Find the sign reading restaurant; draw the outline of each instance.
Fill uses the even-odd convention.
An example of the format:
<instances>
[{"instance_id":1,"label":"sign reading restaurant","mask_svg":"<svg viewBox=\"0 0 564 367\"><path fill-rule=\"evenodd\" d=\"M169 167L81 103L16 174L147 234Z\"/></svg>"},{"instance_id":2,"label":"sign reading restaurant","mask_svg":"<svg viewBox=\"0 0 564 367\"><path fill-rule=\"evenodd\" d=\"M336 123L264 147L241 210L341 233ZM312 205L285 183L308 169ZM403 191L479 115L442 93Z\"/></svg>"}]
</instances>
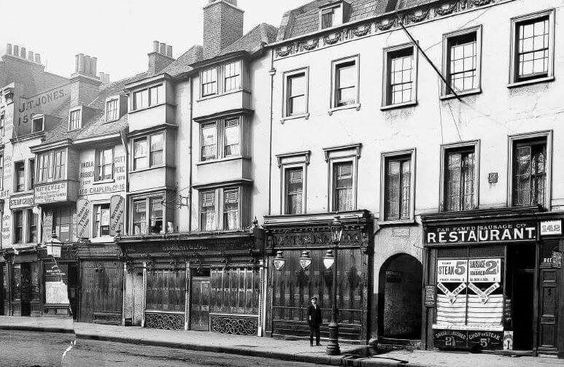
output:
<instances>
[{"instance_id":1,"label":"sign reading restaurant","mask_svg":"<svg viewBox=\"0 0 564 367\"><path fill-rule=\"evenodd\" d=\"M537 239L537 227L535 222L531 221L526 221L522 222L511 222L493 223L474 225L450 226L440 226L427 228L425 232L425 240L428 245L442 244L475 243L533 241Z\"/></svg>"}]
</instances>

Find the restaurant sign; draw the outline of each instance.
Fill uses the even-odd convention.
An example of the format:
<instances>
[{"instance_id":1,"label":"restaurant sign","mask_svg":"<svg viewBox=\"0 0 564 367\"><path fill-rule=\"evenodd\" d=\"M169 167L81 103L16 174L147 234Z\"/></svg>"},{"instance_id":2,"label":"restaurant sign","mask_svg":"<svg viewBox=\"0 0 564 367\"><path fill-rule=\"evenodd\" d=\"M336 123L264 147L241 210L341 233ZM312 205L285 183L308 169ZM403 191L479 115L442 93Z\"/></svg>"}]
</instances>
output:
<instances>
[{"instance_id":1,"label":"restaurant sign","mask_svg":"<svg viewBox=\"0 0 564 367\"><path fill-rule=\"evenodd\" d=\"M425 229L425 242L429 245L455 244L464 243L488 243L495 242L500 243L526 241L533 241L537 239L537 229L536 222L532 221L526 221L527 222L495 223L457 226L443 226L429 227Z\"/></svg>"}]
</instances>

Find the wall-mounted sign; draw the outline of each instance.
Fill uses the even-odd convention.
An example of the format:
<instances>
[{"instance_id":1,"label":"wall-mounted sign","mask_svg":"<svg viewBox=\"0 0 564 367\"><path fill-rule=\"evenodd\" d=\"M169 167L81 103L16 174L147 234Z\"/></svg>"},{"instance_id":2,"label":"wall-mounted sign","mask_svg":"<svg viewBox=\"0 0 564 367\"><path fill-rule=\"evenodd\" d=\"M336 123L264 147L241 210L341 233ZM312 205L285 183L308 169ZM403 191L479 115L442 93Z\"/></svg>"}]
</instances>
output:
<instances>
[{"instance_id":1,"label":"wall-mounted sign","mask_svg":"<svg viewBox=\"0 0 564 367\"><path fill-rule=\"evenodd\" d=\"M33 193L31 194L27 194L23 196L19 196L10 198L9 202L10 206L10 209L17 209L22 208L33 207L35 204L34 195Z\"/></svg>"},{"instance_id":2,"label":"wall-mounted sign","mask_svg":"<svg viewBox=\"0 0 564 367\"><path fill-rule=\"evenodd\" d=\"M425 229L425 238L426 244L432 245L437 244L478 243L487 242L508 242L531 241L537 239L537 230L535 222L531 221L529 222L507 223L496 223L480 225L456 226L445 226L429 227Z\"/></svg>"},{"instance_id":3,"label":"wall-mounted sign","mask_svg":"<svg viewBox=\"0 0 564 367\"><path fill-rule=\"evenodd\" d=\"M89 230L90 216L90 202L86 199L82 198L77 201L76 212L76 237L77 239L88 237L89 233L88 228Z\"/></svg>"},{"instance_id":4,"label":"wall-mounted sign","mask_svg":"<svg viewBox=\"0 0 564 367\"><path fill-rule=\"evenodd\" d=\"M125 199L120 195L113 195L110 201L110 234L115 235L117 230L122 230L123 224L124 213L125 205Z\"/></svg>"},{"instance_id":5,"label":"wall-mounted sign","mask_svg":"<svg viewBox=\"0 0 564 367\"><path fill-rule=\"evenodd\" d=\"M453 283L466 282L468 275L468 260L437 260L437 282L442 283Z\"/></svg>"},{"instance_id":6,"label":"wall-mounted sign","mask_svg":"<svg viewBox=\"0 0 564 367\"><path fill-rule=\"evenodd\" d=\"M38 204L46 204L54 202L66 201L68 196L68 183L65 181L61 182L38 186L35 187L35 202Z\"/></svg>"},{"instance_id":7,"label":"wall-mounted sign","mask_svg":"<svg viewBox=\"0 0 564 367\"><path fill-rule=\"evenodd\" d=\"M436 290L436 286L434 285L428 285L426 286L425 287L425 293L424 302L425 306L429 308L437 306L436 305L436 299L437 295Z\"/></svg>"},{"instance_id":8,"label":"wall-mounted sign","mask_svg":"<svg viewBox=\"0 0 564 367\"><path fill-rule=\"evenodd\" d=\"M540 224L540 232L541 236L560 235L562 235L562 220L558 220L542 221Z\"/></svg>"},{"instance_id":9,"label":"wall-mounted sign","mask_svg":"<svg viewBox=\"0 0 564 367\"><path fill-rule=\"evenodd\" d=\"M489 282L493 283L497 282L501 282L501 259L470 259L469 262L469 282L473 282L477 283L482 282Z\"/></svg>"}]
</instances>

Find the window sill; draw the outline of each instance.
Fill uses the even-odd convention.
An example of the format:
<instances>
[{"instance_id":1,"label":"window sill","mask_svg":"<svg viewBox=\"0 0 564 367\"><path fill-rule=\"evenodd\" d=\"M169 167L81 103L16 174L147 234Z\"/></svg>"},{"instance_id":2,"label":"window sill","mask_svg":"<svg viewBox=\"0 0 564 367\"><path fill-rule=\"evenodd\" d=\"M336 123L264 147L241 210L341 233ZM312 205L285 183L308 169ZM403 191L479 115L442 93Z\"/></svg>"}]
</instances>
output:
<instances>
[{"instance_id":1,"label":"window sill","mask_svg":"<svg viewBox=\"0 0 564 367\"><path fill-rule=\"evenodd\" d=\"M395 220L388 220L378 221L377 224L382 227L395 225L408 226L417 225L415 218L409 218L411 219Z\"/></svg>"},{"instance_id":2,"label":"window sill","mask_svg":"<svg viewBox=\"0 0 564 367\"><path fill-rule=\"evenodd\" d=\"M107 179L105 180L94 181L93 184L94 185L99 185L103 184L114 183L115 181L115 179Z\"/></svg>"},{"instance_id":3,"label":"window sill","mask_svg":"<svg viewBox=\"0 0 564 367\"><path fill-rule=\"evenodd\" d=\"M310 114L311 113L307 113L303 114L295 115L288 116L281 118L281 123L283 124L287 121L291 120L302 119L309 120Z\"/></svg>"},{"instance_id":4,"label":"window sill","mask_svg":"<svg viewBox=\"0 0 564 367\"><path fill-rule=\"evenodd\" d=\"M474 89L465 91L457 92L457 96L451 93L450 94L446 94L439 96L440 100L446 100L453 99L459 97L464 97L478 94L482 93L482 92L481 88L478 88Z\"/></svg>"},{"instance_id":5,"label":"window sill","mask_svg":"<svg viewBox=\"0 0 564 367\"><path fill-rule=\"evenodd\" d=\"M403 108L412 107L416 106L418 103L417 101L412 101L408 102L402 103L397 104L381 106L381 111L386 111L390 110Z\"/></svg>"},{"instance_id":6,"label":"window sill","mask_svg":"<svg viewBox=\"0 0 564 367\"><path fill-rule=\"evenodd\" d=\"M514 82L507 85L507 88L511 88L510 89L528 85L536 84L540 83L551 82L555 80L555 76L547 76L549 77L545 77L528 80L519 82Z\"/></svg>"},{"instance_id":7,"label":"window sill","mask_svg":"<svg viewBox=\"0 0 564 367\"><path fill-rule=\"evenodd\" d=\"M151 106L138 109L129 111L129 114L134 114L136 113L145 111L156 108L166 105L169 105L173 107L176 107L176 105L169 104L165 102L164 102L162 103L161 103Z\"/></svg>"},{"instance_id":8,"label":"window sill","mask_svg":"<svg viewBox=\"0 0 564 367\"><path fill-rule=\"evenodd\" d=\"M328 113L330 116L335 112L345 110L355 109L358 111L360 110L361 106L361 104L359 103L357 104L347 105L345 106L333 107L329 109Z\"/></svg>"},{"instance_id":9,"label":"window sill","mask_svg":"<svg viewBox=\"0 0 564 367\"><path fill-rule=\"evenodd\" d=\"M157 169L166 168L167 166L163 164L163 165L154 166L140 169L132 170L131 169L130 173L140 173Z\"/></svg>"},{"instance_id":10,"label":"window sill","mask_svg":"<svg viewBox=\"0 0 564 367\"><path fill-rule=\"evenodd\" d=\"M225 158L210 160L197 162L196 165L198 166L202 166L217 163L232 161L246 159L250 159L249 157L241 156L243 155L239 155L237 156L236 156Z\"/></svg>"},{"instance_id":11,"label":"window sill","mask_svg":"<svg viewBox=\"0 0 564 367\"><path fill-rule=\"evenodd\" d=\"M33 188L28 190L22 191L18 191L14 192L9 196L13 197L29 195L34 194L34 190Z\"/></svg>"},{"instance_id":12,"label":"window sill","mask_svg":"<svg viewBox=\"0 0 564 367\"><path fill-rule=\"evenodd\" d=\"M201 102L216 98L217 98L233 94L239 93L241 92L250 94L252 93L248 90L244 88L240 88L240 89L220 93L207 96L203 96L199 98L196 102Z\"/></svg>"}]
</instances>

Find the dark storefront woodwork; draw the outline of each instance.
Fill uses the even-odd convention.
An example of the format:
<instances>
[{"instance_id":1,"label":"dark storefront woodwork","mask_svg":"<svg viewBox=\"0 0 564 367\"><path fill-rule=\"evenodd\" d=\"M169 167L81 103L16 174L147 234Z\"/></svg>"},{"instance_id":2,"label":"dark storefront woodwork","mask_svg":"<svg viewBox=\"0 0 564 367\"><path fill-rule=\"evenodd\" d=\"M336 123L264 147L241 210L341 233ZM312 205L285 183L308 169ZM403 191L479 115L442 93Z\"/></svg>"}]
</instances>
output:
<instances>
[{"instance_id":1,"label":"dark storefront woodwork","mask_svg":"<svg viewBox=\"0 0 564 367\"><path fill-rule=\"evenodd\" d=\"M427 346L445 349L489 349L524 350L536 353L557 354L559 350L559 309L563 308L558 290L561 285L562 231L561 219L555 219L556 214L539 212L537 207L509 210L482 210L469 212L457 217L450 213L423 216L425 245L427 250L425 276L426 293L435 292L435 296L426 294L425 315L427 326Z\"/></svg>"},{"instance_id":2,"label":"dark storefront woodwork","mask_svg":"<svg viewBox=\"0 0 564 367\"><path fill-rule=\"evenodd\" d=\"M38 254L35 248L21 250L18 255L11 251L5 251L3 254L5 261L0 272L1 273L3 289L0 293L0 303L3 303L3 311L5 315L20 316L41 316L43 312L43 296L42 292L43 288L42 264L39 260Z\"/></svg>"},{"instance_id":3,"label":"dark storefront woodwork","mask_svg":"<svg viewBox=\"0 0 564 367\"><path fill-rule=\"evenodd\" d=\"M135 274L141 271L145 274L143 292L145 293L144 326L149 328L207 330L224 333L251 335L256 335L260 324L260 299L261 281L263 272L259 262L264 252L264 238L262 229L254 227L252 231L229 232L212 234L207 233L179 234L158 235L141 237L123 237L118 240L130 273Z\"/></svg>"},{"instance_id":4,"label":"dark storefront woodwork","mask_svg":"<svg viewBox=\"0 0 564 367\"><path fill-rule=\"evenodd\" d=\"M287 220L291 217L268 217L265 224L269 234L269 251L272 255L281 250L286 263L279 271L273 265L274 255L269 259L268 298L271 302L267 319L267 329L274 335L292 335L302 337L309 335L307 319L307 308L311 297L317 297L322 310L323 324L321 328L322 337L328 335L327 326L331 317L332 287L337 286L337 306L339 313L339 331L342 339L362 341L367 338L369 328L368 321L369 298L368 293L371 278L369 262L372 251L369 239L371 224L368 212L348 212L339 214L345 226L338 252L337 285L332 284L332 270L324 269L323 260L327 250L333 246L331 242L330 224L334 215L300 216L303 221ZM312 262L304 269L300 261L303 251L308 251Z\"/></svg>"}]
</instances>

